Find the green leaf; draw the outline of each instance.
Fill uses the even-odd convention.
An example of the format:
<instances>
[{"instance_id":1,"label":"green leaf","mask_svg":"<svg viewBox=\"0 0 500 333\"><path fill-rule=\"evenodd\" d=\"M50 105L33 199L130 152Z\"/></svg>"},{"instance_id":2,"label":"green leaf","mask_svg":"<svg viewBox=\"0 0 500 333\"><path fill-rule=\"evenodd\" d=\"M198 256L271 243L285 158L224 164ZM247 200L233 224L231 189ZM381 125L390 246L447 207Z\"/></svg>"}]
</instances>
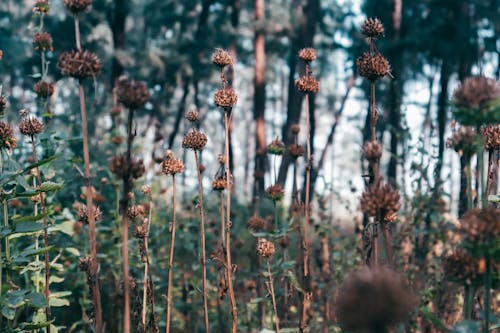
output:
<instances>
[{"instance_id":1,"label":"green leaf","mask_svg":"<svg viewBox=\"0 0 500 333\"><path fill-rule=\"evenodd\" d=\"M15 316L15 310L7 306L4 306L1 311L1 314L5 317L10 320L13 320Z\"/></svg>"},{"instance_id":2,"label":"green leaf","mask_svg":"<svg viewBox=\"0 0 500 333\"><path fill-rule=\"evenodd\" d=\"M290 281L290 282L295 289L302 293L304 293L305 292L301 286L295 275L292 271L287 271L287 276Z\"/></svg>"},{"instance_id":3,"label":"green leaf","mask_svg":"<svg viewBox=\"0 0 500 333\"><path fill-rule=\"evenodd\" d=\"M81 255L79 250L73 247L68 247L70 248L65 248L66 251L73 255L77 257L80 257Z\"/></svg>"},{"instance_id":4,"label":"green leaf","mask_svg":"<svg viewBox=\"0 0 500 333\"><path fill-rule=\"evenodd\" d=\"M45 227L42 223L34 222L36 221L33 221L29 222L25 222L19 223L15 225L15 233L28 233L40 231L44 229Z\"/></svg>"},{"instance_id":5,"label":"green leaf","mask_svg":"<svg viewBox=\"0 0 500 333\"><path fill-rule=\"evenodd\" d=\"M54 192L58 191L63 188L63 184L61 183L57 183L48 181L48 182L41 183L43 184L38 188L37 192Z\"/></svg>"},{"instance_id":6,"label":"green leaf","mask_svg":"<svg viewBox=\"0 0 500 333\"><path fill-rule=\"evenodd\" d=\"M32 306L36 307L37 308L44 308L46 305L46 300L43 294L35 292L34 293L30 293L27 298L28 303Z\"/></svg>"}]
</instances>

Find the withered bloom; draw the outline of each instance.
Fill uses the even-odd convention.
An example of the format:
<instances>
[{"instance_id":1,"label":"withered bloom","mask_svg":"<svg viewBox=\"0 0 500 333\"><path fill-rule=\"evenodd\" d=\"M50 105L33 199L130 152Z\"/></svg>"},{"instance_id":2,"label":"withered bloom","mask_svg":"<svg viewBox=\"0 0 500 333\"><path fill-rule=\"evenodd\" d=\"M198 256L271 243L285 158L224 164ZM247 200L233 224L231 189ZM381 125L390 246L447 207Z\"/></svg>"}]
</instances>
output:
<instances>
[{"instance_id":1,"label":"withered bloom","mask_svg":"<svg viewBox=\"0 0 500 333\"><path fill-rule=\"evenodd\" d=\"M86 225L88 225L89 211L86 205L82 205L77 214L77 217L78 221ZM102 213L98 206L94 206L93 208L94 214L94 219L96 222L100 220L102 216Z\"/></svg>"},{"instance_id":2,"label":"withered bloom","mask_svg":"<svg viewBox=\"0 0 500 333\"><path fill-rule=\"evenodd\" d=\"M50 9L50 7L49 0L37 0L32 10L34 12L32 13L47 14Z\"/></svg>"},{"instance_id":3,"label":"withered bloom","mask_svg":"<svg viewBox=\"0 0 500 333\"><path fill-rule=\"evenodd\" d=\"M271 141L271 143L267 146L267 150L269 154L276 155L283 155L286 150L285 146L283 142L277 138Z\"/></svg>"},{"instance_id":4,"label":"withered bloom","mask_svg":"<svg viewBox=\"0 0 500 333\"><path fill-rule=\"evenodd\" d=\"M372 54L368 52L364 52L362 56L358 57L356 61L357 68L360 75L367 78L368 80L373 81L390 74L391 69L388 60L380 54Z\"/></svg>"},{"instance_id":5,"label":"withered bloom","mask_svg":"<svg viewBox=\"0 0 500 333\"><path fill-rule=\"evenodd\" d=\"M174 157L173 151L169 150L165 153L165 157L161 164L162 172L167 175L174 175L178 173L182 173L184 170L184 166L181 160Z\"/></svg>"},{"instance_id":6,"label":"withered bloom","mask_svg":"<svg viewBox=\"0 0 500 333\"><path fill-rule=\"evenodd\" d=\"M194 110L189 110L186 114L186 119L191 122L195 122L199 120L200 116L198 111Z\"/></svg>"},{"instance_id":7,"label":"withered bloom","mask_svg":"<svg viewBox=\"0 0 500 333\"><path fill-rule=\"evenodd\" d=\"M227 87L216 91L214 95L214 104L219 107L226 108L230 108L236 105L238 98L237 94L236 93L233 88L229 87Z\"/></svg>"},{"instance_id":8,"label":"withered bloom","mask_svg":"<svg viewBox=\"0 0 500 333\"><path fill-rule=\"evenodd\" d=\"M256 248L258 255L264 258L268 259L274 255L275 251L275 247L273 243L265 239L260 239L258 240Z\"/></svg>"},{"instance_id":9,"label":"withered bloom","mask_svg":"<svg viewBox=\"0 0 500 333\"><path fill-rule=\"evenodd\" d=\"M296 159L304 155L305 151L303 147L301 145L295 144L290 144L287 149L291 157L292 155L292 158Z\"/></svg>"},{"instance_id":10,"label":"withered bloom","mask_svg":"<svg viewBox=\"0 0 500 333\"><path fill-rule=\"evenodd\" d=\"M484 148L489 151L497 150L500 149L500 126L498 125L489 125L489 126L482 128L481 131L482 135L484 139Z\"/></svg>"},{"instance_id":11,"label":"withered bloom","mask_svg":"<svg viewBox=\"0 0 500 333\"><path fill-rule=\"evenodd\" d=\"M33 89L37 96L41 98L47 98L52 96L54 92L54 88L53 84L50 83L45 81L39 81L34 85Z\"/></svg>"},{"instance_id":12,"label":"withered bloom","mask_svg":"<svg viewBox=\"0 0 500 333\"><path fill-rule=\"evenodd\" d=\"M227 183L226 179L224 177L218 176L213 180L212 185L212 189L215 191L221 191L225 190Z\"/></svg>"},{"instance_id":13,"label":"withered bloom","mask_svg":"<svg viewBox=\"0 0 500 333\"><path fill-rule=\"evenodd\" d=\"M137 179L141 177L145 172L145 168L144 163L142 159L138 159L132 158L130 168L131 169L127 171L127 163L125 155L118 155L111 158L108 165L110 171L114 174L121 178L125 177L129 171L132 178Z\"/></svg>"},{"instance_id":14,"label":"withered bloom","mask_svg":"<svg viewBox=\"0 0 500 333\"><path fill-rule=\"evenodd\" d=\"M83 80L83 79L96 77L101 71L102 65L97 55L85 50L79 50L62 53L59 58L58 67L61 71L63 75L72 77L76 79Z\"/></svg>"},{"instance_id":15,"label":"withered bloom","mask_svg":"<svg viewBox=\"0 0 500 333\"><path fill-rule=\"evenodd\" d=\"M230 54L226 51L218 47L212 55L211 60L213 64L220 67L231 66L232 66L234 61L233 60Z\"/></svg>"},{"instance_id":16,"label":"withered bloom","mask_svg":"<svg viewBox=\"0 0 500 333\"><path fill-rule=\"evenodd\" d=\"M67 9L75 15L79 14L83 12L92 4L92 0L64 0L64 4Z\"/></svg>"},{"instance_id":17,"label":"withered bloom","mask_svg":"<svg viewBox=\"0 0 500 333\"><path fill-rule=\"evenodd\" d=\"M253 216L249 218L246 224L247 228L252 231L255 232L259 232L265 229L266 225L266 221L264 219L257 215L253 215Z\"/></svg>"},{"instance_id":18,"label":"withered bloom","mask_svg":"<svg viewBox=\"0 0 500 333\"><path fill-rule=\"evenodd\" d=\"M462 249L459 249L444 257L442 263L444 272L446 276L457 282L469 284L475 283L479 276L478 267L479 264L478 260L473 257L468 253Z\"/></svg>"},{"instance_id":19,"label":"withered bloom","mask_svg":"<svg viewBox=\"0 0 500 333\"><path fill-rule=\"evenodd\" d=\"M53 42L52 38L50 34L46 32L41 32L43 33L38 33L34 35L33 43L34 49L38 51L39 50L44 52L47 51L53 51Z\"/></svg>"},{"instance_id":20,"label":"withered bloom","mask_svg":"<svg viewBox=\"0 0 500 333\"><path fill-rule=\"evenodd\" d=\"M317 56L316 51L314 48L302 48L298 53L298 57L304 61L307 62L311 62L315 60L316 60Z\"/></svg>"},{"instance_id":21,"label":"withered bloom","mask_svg":"<svg viewBox=\"0 0 500 333\"><path fill-rule=\"evenodd\" d=\"M361 33L366 36L366 37L375 39L383 36L385 30L383 25L379 19L377 18L367 18L361 27Z\"/></svg>"},{"instance_id":22,"label":"withered bloom","mask_svg":"<svg viewBox=\"0 0 500 333\"><path fill-rule=\"evenodd\" d=\"M7 100L4 96L0 96L0 114L3 114L7 107Z\"/></svg>"},{"instance_id":23,"label":"withered bloom","mask_svg":"<svg viewBox=\"0 0 500 333\"><path fill-rule=\"evenodd\" d=\"M284 196L284 191L283 186L279 184L275 184L270 186L265 189L265 196L275 202L282 200Z\"/></svg>"},{"instance_id":24,"label":"withered bloom","mask_svg":"<svg viewBox=\"0 0 500 333\"><path fill-rule=\"evenodd\" d=\"M417 304L417 298L407 284L404 278L397 273L387 268L377 267L371 269L365 268L346 277L343 283L338 290L335 299L335 304L336 314L339 322L343 328L350 331L385 332L387 328L405 320Z\"/></svg>"},{"instance_id":25,"label":"withered bloom","mask_svg":"<svg viewBox=\"0 0 500 333\"><path fill-rule=\"evenodd\" d=\"M21 122L19 126L20 132L24 135L29 136L33 136L41 133L44 131L44 127L43 123L36 118L34 117L29 116L28 112L26 110L22 110L24 111L21 111L22 118Z\"/></svg>"},{"instance_id":26,"label":"withered bloom","mask_svg":"<svg viewBox=\"0 0 500 333\"><path fill-rule=\"evenodd\" d=\"M361 200L361 210L365 213L370 216L375 216L379 213L381 213L383 218L388 212L394 213L398 211L400 207L399 201L400 197L398 190L393 187L389 184L384 184L386 185L380 186L373 185L366 188L362 195Z\"/></svg>"},{"instance_id":27,"label":"withered bloom","mask_svg":"<svg viewBox=\"0 0 500 333\"><path fill-rule=\"evenodd\" d=\"M467 212L461 219L461 233L466 241L471 244L483 246L487 246L492 244L500 239L500 210L492 207L481 209L474 209Z\"/></svg>"},{"instance_id":28,"label":"withered bloom","mask_svg":"<svg viewBox=\"0 0 500 333\"><path fill-rule=\"evenodd\" d=\"M305 93L318 93L320 89L319 87L319 83L317 79L311 76L302 76L294 82L298 91Z\"/></svg>"},{"instance_id":29,"label":"withered bloom","mask_svg":"<svg viewBox=\"0 0 500 333\"><path fill-rule=\"evenodd\" d=\"M369 141L364 144L363 149L363 155L367 161L379 161L382 155L382 148L381 144L376 141Z\"/></svg>"},{"instance_id":30,"label":"withered bloom","mask_svg":"<svg viewBox=\"0 0 500 333\"><path fill-rule=\"evenodd\" d=\"M118 80L117 91L118 101L122 103L126 107L130 109L137 109L143 107L149 99L150 95L147 87L144 83L127 79L123 77Z\"/></svg>"},{"instance_id":31,"label":"withered bloom","mask_svg":"<svg viewBox=\"0 0 500 333\"><path fill-rule=\"evenodd\" d=\"M191 149L200 151L204 149L208 140L206 135L197 129L194 128L188 132L185 136L182 143L182 147L186 149Z\"/></svg>"},{"instance_id":32,"label":"withered bloom","mask_svg":"<svg viewBox=\"0 0 500 333\"><path fill-rule=\"evenodd\" d=\"M463 126L453 132L452 137L449 138L446 143L447 147L453 149L460 155L471 156L475 154L479 148L479 144L476 131L473 127L465 127Z\"/></svg>"},{"instance_id":33,"label":"withered bloom","mask_svg":"<svg viewBox=\"0 0 500 333\"><path fill-rule=\"evenodd\" d=\"M3 121L0 121L0 148L6 149L9 151L16 147L17 143L15 138L14 137L14 132L12 126L7 123Z\"/></svg>"}]
</instances>

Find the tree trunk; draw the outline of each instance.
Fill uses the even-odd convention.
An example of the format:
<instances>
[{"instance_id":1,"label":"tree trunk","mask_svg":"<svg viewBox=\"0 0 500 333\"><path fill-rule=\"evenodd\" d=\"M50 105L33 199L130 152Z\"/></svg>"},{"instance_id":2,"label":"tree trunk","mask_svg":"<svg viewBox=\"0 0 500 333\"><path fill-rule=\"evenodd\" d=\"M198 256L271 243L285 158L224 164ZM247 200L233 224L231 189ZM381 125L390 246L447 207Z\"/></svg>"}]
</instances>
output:
<instances>
[{"instance_id":1,"label":"tree trunk","mask_svg":"<svg viewBox=\"0 0 500 333\"><path fill-rule=\"evenodd\" d=\"M183 86L183 94L180 102L175 120L173 129L169 137L168 144L168 149L172 149L174 142L175 139L179 131L181 121L185 112L186 101L189 91L190 82L187 78Z\"/></svg>"},{"instance_id":2,"label":"tree trunk","mask_svg":"<svg viewBox=\"0 0 500 333\"><path fill-rule=\"evenodd\" d=\"M435 168L434 175L435 185L435 191L439 191L441 187L442 181L441 174L443 165L445 142L445 134L447 121L448 101L448 90L449 80L451 72L448 64L444 59L441 66L440 85L440 92L438 98L438 108L437 112L438 132L438 159Z\"/></svg>"},{"instance_id":3,"label":"tree trunk","mask_svg":"<svg viewBox=\"0 0 500 333\"><path fill-rule=\"evenodd\" d=\"M115 0L114 3L114 11L110 16L112 17L111 26L112 33L114 46L114 52L125 49L125 24L129 9L128 0ZM122 65L118 59L115 54L112 59L111 80L110 85L113 86L116 79L122 74L124 69Z\"/></svg>"}]
</instances>

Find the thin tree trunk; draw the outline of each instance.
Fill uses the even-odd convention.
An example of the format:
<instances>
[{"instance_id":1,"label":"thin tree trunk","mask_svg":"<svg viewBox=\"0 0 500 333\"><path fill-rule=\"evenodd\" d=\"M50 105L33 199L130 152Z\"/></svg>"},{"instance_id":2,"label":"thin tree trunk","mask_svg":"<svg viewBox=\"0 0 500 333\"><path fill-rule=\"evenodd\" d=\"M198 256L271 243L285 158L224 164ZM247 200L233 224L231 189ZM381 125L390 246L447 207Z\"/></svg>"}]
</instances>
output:
<instances>
[{"instance_id":1,"label":"thin tree trunk","mask_svg":"<svg viewBox=\"0 0 500 333\"><path fill-rule=\"evenodd\" d=\"M172 149L175 139L179 131L181 121L185 112L186 102L187 97L189 93L189 86L190 82L191 81L187 80L184 82L183 89L183 93L176 116L173 129L169 137L168 144L169 149Z\"/></svg>"},{"instance_id":2,"label":"thin tree trunk","mask_svg":"<svg viewBox=\"0 0 500 333\"><path fill-rule=\"evenodd\" d=\"M114 52L125 49L125 24L129 9L128 0L114 0L114 8L113 12L109 14L110 18L109 20L112 32L113 44ZM113 86L116 79L122 74L124 69L118 58L114 55L112 60L111 79L110 85Z\"/></svg>"},{"instance_id":3,"label":"thin tree trunk","mask_svg":"<svg viewBox=\"0 0 500 333\"><path fill-rule=\"evenodd\" d=\"M438 98L438 108L437 112L438 132L438 157L437 162L435 168L434 176L435 182L435 191L439 191L441 187L442 181L441 175L442 171L444 155L445 141L445 137L446 127L448 115L448 90L449 80L451 72L450 71L449 66L445 60L441 65L440 86L440 92Z\"/></svg>"}]
</instances>

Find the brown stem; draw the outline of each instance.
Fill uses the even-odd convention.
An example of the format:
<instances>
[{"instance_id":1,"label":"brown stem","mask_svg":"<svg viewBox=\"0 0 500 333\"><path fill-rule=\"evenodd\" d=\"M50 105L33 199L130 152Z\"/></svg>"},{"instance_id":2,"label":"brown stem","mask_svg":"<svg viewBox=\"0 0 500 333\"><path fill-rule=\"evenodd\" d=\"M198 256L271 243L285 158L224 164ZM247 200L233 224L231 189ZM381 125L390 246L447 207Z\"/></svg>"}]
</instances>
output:
<instances>
[{"instance_id":1,"label":"brown stem","mask_svg":"<svg viewBox=\"0 0 500 333\"><path fill-rule=\"evenodd\" d=\"M208 333L209 331L208 311L207 294L207 276L206 271L205 234L205 220L204 216L203 195L203 191L201 173L199 161L198 154L197 150L194 150L196 165L198 181L199 199L200 227L201 247L202 273L203 300L204 316L205 332Z\"/></svg>"},{"instance_id":2,"label":"brown stem","mask_svg":"<svg viewBox=\"0 0 500 333\"><path fill-rule=\"evenodd\" d=\"M486 187L485 198L486 202L488 202L488 198L490 194L492 181L493 179L493 159L494 161L493 154L494 150L492 149L491 148L488 152L488 160L487 179Z\"/></svg>"},{"instance_id":3,"label":"brown stem","mask_svg":"<svg viewBox=\"0 0 500 333\"><path fill-rule=\"evenodd\" d=\"M78 50L81 50L81 39L80 35L79 20L79 19L77 15L74 17L75 29L75 36L76 46Z\"/></svg>"},{"instance_id":4,"label":"brown stem","mask_svg":"<svg viewBox=\"0 0 500 333\"><path fill-rule=\"evenodd\" d=\"M378 220L375 220L372 226L373 230L372 236L373 256L373 266L376 267L378 266Z\"/></svg>"},{"instance_id":5,"label":"brown stem","mask_svg":"<svg viewBox=\"0 0 500 333\"><path fill-rule=\"evenodd\" d=\"M150 228L151 220L152 216L153 204L152 198L150 196L149 205L149 213L148 218L146 221L146 234L144 239L144 243L146 260L144 268L143 283L143 302L142 317L142 321L145 328L146 326L147 301L147 294L149 282L148 283L148 278L151 274L150 269L149 252L148 243ZM154 308L152 308L152 312L154 316ZM152 305L154 305L154 301L151 301Z\"/></svg>"},{"instance_id":6,"label":"brown stem","mask_svg":"<svg viewBox=\"0 0 500 333\"><path fill-rule=\"evenodd\" d=\"M224 250L226 246L225 235L225 226L224 228L225 222L224 203L224 196L223 191L220 191L220 205L221 231L221 237L222 247Z\"/></svg>"},{"instance_id":7,"label":"brown stem","mask_svg":"<svg viewBox=\"0 0 500 333\"><path fill-rule=\"evenodd\" d=\"M44 249L45 272L45 288L46 308L45 306L46 321L51 321L50 302L50 290L49 286L50 272L49 256L48 247L49 246L48 239L48 232L47 213L45 201L45 193L41 191L40 196L40 201L42 209L43 220L44 230L44 243L45 251ZM31 140L34 163L37 164L38 160L36 151L35 140L33 135L31 135ZM42 184L42 180L40 171L38 165L35 169L38 182L40 187ZM50 333L52 328L48 324L47 328L47 332Z\"/></svg>"},{"instance_id":8,"label":"brown stem","mask_svg":"<svg viewBox=\"0 0 500 333\"><path fill-rule=\"evenodd\" d=\"M276 303L275 296L273 281L269 260L267 258L266 263L267 261L268 279L269 277L270 290L272 298L274 312L275 320L276 333L280 332L279 324L279 320Z\"/></svg>"},{"instance_id":9,"label":"brown stem","mask_svg":"<svg viewBox=\"0 0 500 333\"><path fill-rule=\"evenodd\" d=\"M231 175L229 165L229 126L230 128L228 110L224 110L225 139L225 163L226 185L226 223L225 227L226 239L226 266L228 289L232 319L232 333L237 333L237 309L233 287L232 272L233 269L231 259L230 235L231 223L230 213L231 201L231 182L230 184Z\"/></svg>"},{"instance_id":10,"label":"brown stem","mask_svg":"<svg viewBox=\"0 0 500 333\"><path fill-rule=\"evenodd\" d=\"M172 281L173 273L173 263L175 243L176 219L176 188L175 175L172 175L173 189L173 219L171 229L171 240L169 262L168 280L167 301L167 310L166 333L170 333L171 317L171 290L173 285Z\"/></svg>"},{"instance_id":11,"label":"brown stem","mask_svg":"<svg viewBox=\"0 0 500 333\"><path fill-rule=\"evenodd\" d=\"M370 81L370 103L371 123L371 127L372 141L376 142L377 141L376 128L378 113L376 109L376 100L375 87L375 83L374 81Z\"/></svg>"},{"instance_id":12,"label":"brown stem","mask_svg":"<svg viewBox=\"0 0 500 333\"><path fill-rule=\"evenodd\" d=\"M383 233L384 237L385 247L387 259L389 265L392 265L393 255L391 240L390 235L390 228L389 223L384 222L386 223L382 223Z\"/></svg>"}]
</instances>

